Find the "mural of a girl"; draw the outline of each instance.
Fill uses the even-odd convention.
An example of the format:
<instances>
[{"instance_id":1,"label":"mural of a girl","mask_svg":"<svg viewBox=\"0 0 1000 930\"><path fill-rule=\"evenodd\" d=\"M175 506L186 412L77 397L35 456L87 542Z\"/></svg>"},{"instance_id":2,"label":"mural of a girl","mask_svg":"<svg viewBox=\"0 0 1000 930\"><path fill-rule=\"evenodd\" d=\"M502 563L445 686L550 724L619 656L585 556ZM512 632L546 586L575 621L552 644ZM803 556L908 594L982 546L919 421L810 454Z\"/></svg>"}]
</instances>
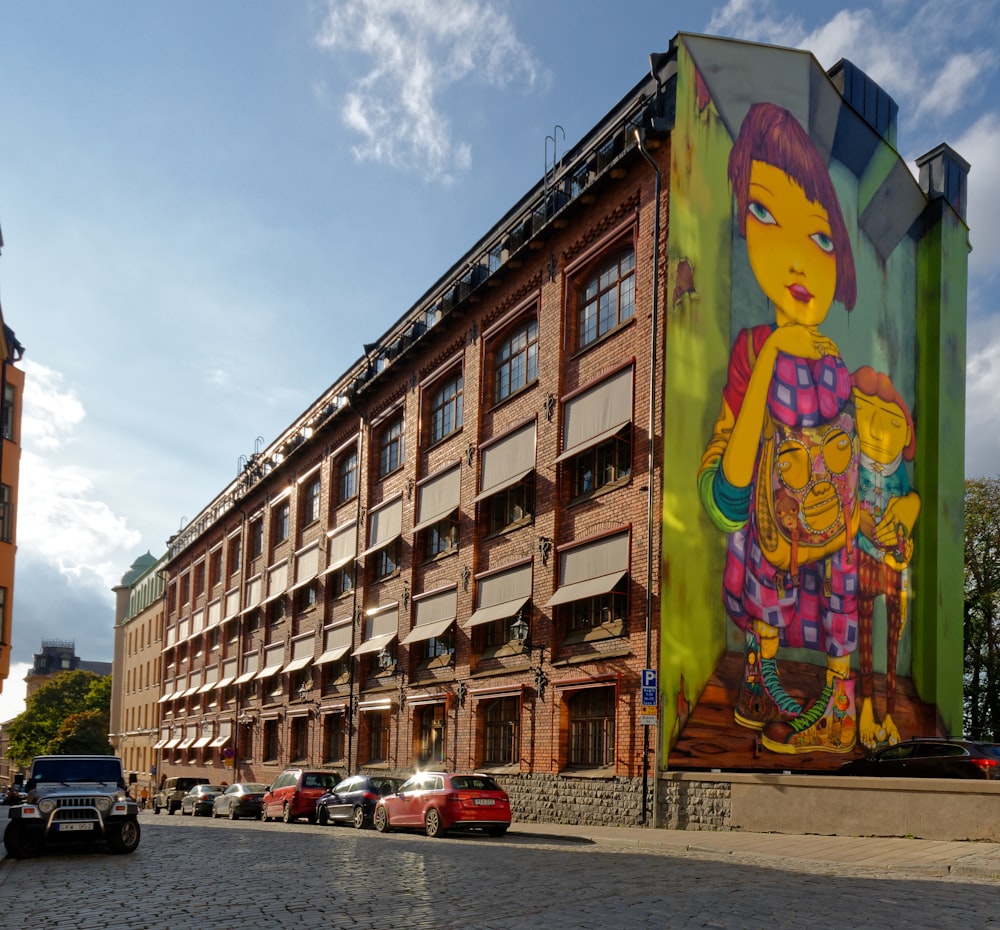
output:
<instances>
[{"instance_id":1,"label":"mural of a girl","mask_svg":"<svg viewBox=\"0 0 1000 930\"><path fill-rule=\"evenodd\" d=\"M729 535L722 593L727 616L745 633L744 666L733 716L738 724L761 733L763 747L778 753L849 752L855 747L857 726L850 662L858 640L858 578L856 538L860 520L857 489L859 461L850 375L834 342L819 330L835 300L852 311L857 295L855 268L846 224L824 159L793 113L773 103L751 105L731 150L728 167L739 231L745 238L751 270L774 310L774 320L739 331L732 345L720 411L704 453L698 479L701 501L714 524ZM779 646L807 647L826 653L826 678L821 693L804 707L783 687L777 659Z\"/></svg>"}]
</instances>

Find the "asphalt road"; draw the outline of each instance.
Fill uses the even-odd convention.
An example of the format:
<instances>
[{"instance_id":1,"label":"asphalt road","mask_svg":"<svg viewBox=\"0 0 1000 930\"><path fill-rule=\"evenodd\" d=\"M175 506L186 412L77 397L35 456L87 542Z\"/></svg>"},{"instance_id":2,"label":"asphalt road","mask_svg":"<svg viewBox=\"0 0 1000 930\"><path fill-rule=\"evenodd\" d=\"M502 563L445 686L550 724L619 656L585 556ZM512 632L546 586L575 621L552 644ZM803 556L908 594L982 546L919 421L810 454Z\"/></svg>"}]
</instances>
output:
<instances>
[{"instance_id":1,"label":"asphalt road","mask_svg":"<svg viewBox=\"0 0 1000 930\"><path fill-rule=\"evenodd\" d=\"M141 847L132 855L60 850L29 860L0 862L0 926L14 930L259 930L388 930L418 928L430 930L644 930L648 928L860 928L904 928L908 930L1000 926L1000 887L996 883L886 876L847 865L783 869L697 853L632 849L512 832L498 841L482 836L458 836L432 840L420 834L383 834L346 828L143 814Z\"/></svg>"}]
</instances>

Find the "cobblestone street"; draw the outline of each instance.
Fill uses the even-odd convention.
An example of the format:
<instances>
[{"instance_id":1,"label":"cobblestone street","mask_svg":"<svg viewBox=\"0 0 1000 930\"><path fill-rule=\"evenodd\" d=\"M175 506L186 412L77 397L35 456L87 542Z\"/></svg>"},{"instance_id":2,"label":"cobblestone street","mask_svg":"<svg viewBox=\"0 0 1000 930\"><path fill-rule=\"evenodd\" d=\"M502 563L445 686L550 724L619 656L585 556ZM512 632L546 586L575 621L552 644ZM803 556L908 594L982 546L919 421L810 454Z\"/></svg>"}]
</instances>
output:
<instances>
[{"instance_id":1,"label":"cobblestone street","mask_svg":"<svg viewBox=\"0 0 1000 930\"><path fill-rule=\"evenodd\" d=\"M1000 887L995 883L882 875L856 867L832 866L806 871L695 853L625 849L529 834L530 824L500 840L461 835L434 841L420 834L380 834L348 828L219 821L142 814L143 838L137 853L123 857L58 849L34 860L0 862L0 912L3 926L15 930L161 930L317 928L464 930L570 930L643 930L647 928L799 928L807 926L928 928L1000 925Z\"/></svg>"}]
</instances>

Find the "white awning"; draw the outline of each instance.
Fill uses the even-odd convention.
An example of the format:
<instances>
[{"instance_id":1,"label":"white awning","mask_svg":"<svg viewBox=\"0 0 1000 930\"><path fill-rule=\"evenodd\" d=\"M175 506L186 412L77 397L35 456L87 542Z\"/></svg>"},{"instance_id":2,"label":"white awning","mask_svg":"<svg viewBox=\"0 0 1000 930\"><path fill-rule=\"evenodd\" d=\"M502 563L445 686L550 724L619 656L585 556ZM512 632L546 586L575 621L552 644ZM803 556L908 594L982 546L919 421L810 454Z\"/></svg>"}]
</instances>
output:
<instances>
[{"instance_id":1,"label":"white awning","mask_svg":"<svg viewBox=\"0 0 1000 930\"><path fill-rule=\"evenodd\" d=\"M393 641L397 635L396 631L375 636L360 645L352 654L354 656L378 652Z\"/></svg>"},{"instance_id":2,"label":"white awning","mask_svg":"<svg viewBox=\"0 0 1000 930\"><path fill-rule=\"evenodd\" d=\"M202 748L206 746L211 742L212 738L211 736L204 736L199 738L192 744L192 748Z\"/></svg>"},{"instance_id":3,"label":"white awning","mask_svg":"<svg viewBox=\"0 0 1000 930\"><path fill-rule=\"evenodd\" d=\"M561 586L545 604L549 607L598 596L611 592L627 572L622 571Z\"/></svg>"},{"instance_id":4,"label":"white awning","mask_svg":"<svg viewBox=\"0 0 1000 930\"><path fill-rule=\"evenodd\" d=\"M484 607L477 610L472 614L466 624L466 628L515 617L528 601L529 596Z\"/></svg>"},{"instance_id":5,"label":"white awning","mask_svg":"<svg viewBox=\"0 0 1000 930\"><path fill-rule=\"evenodd\" d=\"M183 739L180 743L177 748L180 749L185 749L190 748L194 743L197 737L191 736Z\"/></svg>"},{"instance_id":6,"label":"white awning","mask_svg":"<svg viewBox=\"0 0 1000 930\"><path fill-rule=\"evenodd\" d=\"M401 642L401 645L408 645L412 643L424 641L431 639L440 637L454 622L454 617L443 620L429 623L421 624L413 628Z\"/></svg>"},{"instance_id":7,"label":"white awning","mask_svg":"<svg viewBox=\"0 0 1000 930\"><path fill-rule=\"evenodd\" d=\"M169 741L169 738L163 738L153 745L152 750L158 750L166 746Z\"/></svg>"},{"instance_id":8,"label":"white awning","mask_svg":"<svg viewBox=\"0 0 1000 930\"><path fill-rule=\"evenodd\" d=\"M315 661L315 665L320 665L338 661L344 657L350 649L350 644L329 650L320 655Z\"/></svg>"},{"instance_id":9,"label":"white awning","mask_svg":"<svg viewBox=\"0 0 1000 930\"><path fill-rule=\"evenodd\" d=\"M256 669L251 671L245 672L234 679L232 683L236 685L242 684L247 682L254 678L256 674Z\"/></svg>"},{"instance_id":10,"label":"white awning","mask_svg":"<svg viewBox=\"0 0 1000 930\"><path fill-rule=\"evenodd\" d=\"M224 678L215 683L214 687L217 689L222 689L234 684L236 680L236 676L229 676L231 677Z\"/></svg>"},{"instance_id":11,"label":"white awning","mask_svg":"<svg viewBox=\"0 0 1000 930\"><path fill-rule=\"evenodd\" d=\"M214 748L222 746L229 742L232 734L227 733L217 736L209 745Z\"/></svg>"},{"instance_id":12,"label":"white awning","mask_svg":"<svg viewBox=\"0 0 1000 930\"><path fill-rule=\"evenodd\" d=\"M312 661L312 656L308 656L302 658L296 659L290 662L282 669L282 673L288 673L297 671L302 669L309 665Z\"/></svg>"},{"instance_id":13,"label":"white awning","mask_svg":"<svg viewBox=\"0 0 1000 930\"><path fill-rule=\"evenodd\" d=\"M281 662L277 664L265 667L256 673L253 677L257 679L265 679L279 672L282 668Z\"/></svg>"}]
</instances>

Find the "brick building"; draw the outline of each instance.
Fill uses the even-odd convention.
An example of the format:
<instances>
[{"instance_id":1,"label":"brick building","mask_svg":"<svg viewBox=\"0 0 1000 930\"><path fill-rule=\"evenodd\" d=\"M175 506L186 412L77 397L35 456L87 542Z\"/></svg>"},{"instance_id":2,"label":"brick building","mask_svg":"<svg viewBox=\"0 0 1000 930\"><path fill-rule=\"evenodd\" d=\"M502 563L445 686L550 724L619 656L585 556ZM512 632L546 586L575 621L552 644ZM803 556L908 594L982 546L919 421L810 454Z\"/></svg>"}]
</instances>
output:
<instances>
[{"instance_id":1,"label":"brick building","mask_svg":"<svg viewBox=\"0 0 1000 930\"><path fill-rule=\"evenodd\" d=\"M519 818L646 823L664 781L669 755L692 720L709 720L684 751L692 768L716 764L698 753L714 742L748 768L758 764L759 743L702 696L733 702L737 684L711 679L730 660L741 675L743 646L728 631L718 594L725 549L700 509L698 466L718 405L732 333L728 290L739 271L724 165L741 115L756 98L785 97L831 144L829 153L864 173L870 158L880 171L898 162L891 128L863 110L867 84L852 66L826 76L807 53L682 35L631 91L480 239L285 432L249 455L236 479L167 545L158 774L188 773L267 782L291 761L320 764L346 772L438 766L492 771L511 793ZM961 242L962 162L946 151L928 158L920 185L906 172L887 172L885 209L861 231L874 239L873 264L901 249L909 266L929 259L915 244L941 215L939 178L952 178L947 248ZM925 502L917 532L953 533L947 518L956 489L950 473L935 487L917 456ZM952 601L955 580L941 562L918 597ZM956 360L925 356L918 383L947 384ZM641 670L660 672L659 707L643 713ZM951 655L941 651L934 700L951 703ZM951 637L924 619L917 629L931 647ZM941 295L930 311L957 328L958 314ZM924 407L962 404L952 385ZM842 189L879 189L836 175ZM959 247L948 274L965 274ZM884 362L874 336L863 350Z\"/></svg>"}]
</instances>

